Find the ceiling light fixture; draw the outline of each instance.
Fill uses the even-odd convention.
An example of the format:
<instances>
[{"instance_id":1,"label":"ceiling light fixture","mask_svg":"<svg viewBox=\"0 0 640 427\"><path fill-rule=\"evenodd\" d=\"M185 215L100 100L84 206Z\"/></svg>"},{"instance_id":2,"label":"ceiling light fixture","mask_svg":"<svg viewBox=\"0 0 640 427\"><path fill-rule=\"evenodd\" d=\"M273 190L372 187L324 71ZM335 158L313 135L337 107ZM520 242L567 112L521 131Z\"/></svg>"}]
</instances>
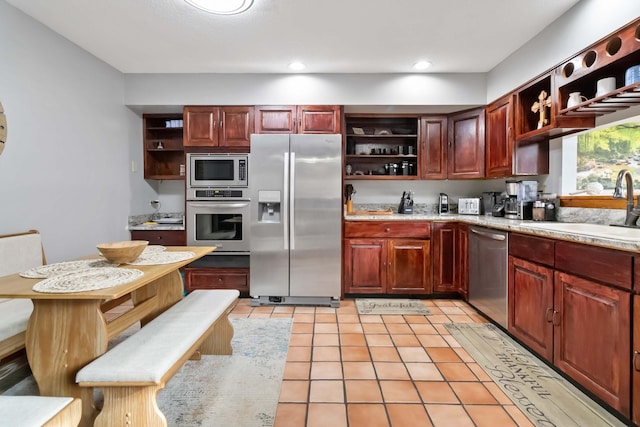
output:
<instances>
[{"instance_id":1,"label":"ceiling light fixture","mask_svg":"<svg viewBox=\"0 0 640 427\"><path fill-rule=\"evenodd\" d=\"M238 14L244 12L253 4L253 0L184 0L189 4L208 13L224 15Z\"/></svg>"},{"instance_id":2,"label":"ceiling light fixture","mask_svg":"<svg viewBox=\"0 0 640 427\"><path fill-rule=\"evenodd\" d=\"M431 62L424 60L420 60L413 65L413 68L417 70L424 70L428 68L432 65Z\"/></svg>"},{"instance_id":3,"label":"ceiling light fixture","mask_svg":"<svg viewBox=\"0 0 640 427\"><path fill-rule=\"evenodd\" d=\"M293 70L294 71L301 71L305 69L307 67L302 62L298 61L293 61L288 65L289 69Z\"/></svg>"}]
</instances>

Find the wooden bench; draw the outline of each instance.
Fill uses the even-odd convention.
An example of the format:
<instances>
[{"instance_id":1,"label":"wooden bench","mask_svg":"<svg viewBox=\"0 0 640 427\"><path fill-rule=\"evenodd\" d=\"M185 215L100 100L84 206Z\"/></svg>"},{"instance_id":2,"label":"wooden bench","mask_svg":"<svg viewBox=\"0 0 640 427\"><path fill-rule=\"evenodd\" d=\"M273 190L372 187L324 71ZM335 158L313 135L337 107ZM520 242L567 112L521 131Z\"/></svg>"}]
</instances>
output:
<instances>
[{"instance_id":1,"label":"wooden bench","mask_svg":"<svg viewBox=\"0 0 640 427\"><path fill-rule=\"evenodd\" d=\"M156 395L191 356L199 350L203 354L232 355L231 341L234 329L228 319L228 313L233 307L239 295L238 290L195 290L121 343L81 369L77 374L76 381L81 387L97 387L102 389L104 396L104 405L93 426L167 426L166 419L156 404Z\"/></svg>"},{"instance_id":2,"label":"wooden bench","mask_svg":"<svg viewBox=\"0 0 640 427\"><path fill-rule=\"evenodd\" d=\"M34 229L27 232L0 236L0 276L15 274L31 268L46 264L40 233ZM27 323L33 309L32 301L26 299L0 299L0 360L24 348Z\"/></svg>"},{"instance_id":3,"label":"wooden bench","mask_svg":"<svg viewBox=\"0 0 640 427\"><path fill-rule=\"evenodd\" d=\"M4 426L37 427L64 427L77 426L80 420L82 407L80 399L68 397L15 396L8 396L0 395L0 424Z\"/></svg>"}]
</instances>

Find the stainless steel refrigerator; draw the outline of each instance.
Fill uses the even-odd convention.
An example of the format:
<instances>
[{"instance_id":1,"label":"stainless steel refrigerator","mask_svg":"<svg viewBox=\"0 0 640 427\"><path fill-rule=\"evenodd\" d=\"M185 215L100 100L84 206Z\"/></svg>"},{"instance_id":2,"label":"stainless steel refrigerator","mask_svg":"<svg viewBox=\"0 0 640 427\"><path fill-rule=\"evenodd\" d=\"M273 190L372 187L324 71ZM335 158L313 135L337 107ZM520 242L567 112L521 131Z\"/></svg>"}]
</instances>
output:
<instances>
[{"instance_id":1,"label":"stainless steel refrigerator","mask_svg":"<svg viewBox=\"0 0 640 427\"><path fill-rule=\"evenodd\" d=\"M251 197L250 232L250 293L253 305L302 304L339 306L341 285L341 222L343 211L341 174L342 166L341 134L262 134L251 136L251 160L249 164L249 184Z\"/></svg>"}]
</instances>

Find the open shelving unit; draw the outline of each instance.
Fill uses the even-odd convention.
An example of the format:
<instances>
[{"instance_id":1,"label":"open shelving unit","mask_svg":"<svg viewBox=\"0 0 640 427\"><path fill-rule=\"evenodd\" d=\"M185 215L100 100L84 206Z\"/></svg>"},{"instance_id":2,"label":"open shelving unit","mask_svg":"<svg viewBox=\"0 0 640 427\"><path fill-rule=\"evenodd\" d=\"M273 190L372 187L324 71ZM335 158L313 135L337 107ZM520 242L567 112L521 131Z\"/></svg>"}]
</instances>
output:
<instances>
[{"instance_id":1,"label":"open shelving unit","mask_svg":"<svg viewBox=\"0 0 640 427\"><path fill-rule=\"evenodd\" d=\"M144 140L144 178L159 180L184 180L185 157L183 143L182 114L143 114Z\"/></svg>"},{"instance_id":2,"label":"open shelving unit","mask_svg":"<svg viewBox=\"0 0 640 427\"><path fill-rule=\"evenodd\" d=\"M417 179L418 175L419 123L418 116L408 115L384 115L346 114L345 119L345 179Z\"/></svg>"}]
</instances>

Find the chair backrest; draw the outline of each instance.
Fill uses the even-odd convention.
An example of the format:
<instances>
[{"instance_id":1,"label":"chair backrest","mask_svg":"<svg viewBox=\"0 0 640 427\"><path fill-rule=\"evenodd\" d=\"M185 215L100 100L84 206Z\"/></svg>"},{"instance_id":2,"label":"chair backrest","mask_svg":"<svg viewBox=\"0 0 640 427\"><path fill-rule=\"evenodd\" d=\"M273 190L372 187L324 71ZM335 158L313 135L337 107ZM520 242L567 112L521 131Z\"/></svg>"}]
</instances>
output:
<instances>
[{"instance_id":1,"label":"chair backrest","mask_svg":"<svg viewBox=\"0 0 640 427\"><path fill-rule=\"evenodd\" d=\"M27 269L46 264L46 261L40 233L36 230L31 230L26 232L6 235L0 235L0 276L4 276L18 273Z\"/></svg>"}]
</instances>

